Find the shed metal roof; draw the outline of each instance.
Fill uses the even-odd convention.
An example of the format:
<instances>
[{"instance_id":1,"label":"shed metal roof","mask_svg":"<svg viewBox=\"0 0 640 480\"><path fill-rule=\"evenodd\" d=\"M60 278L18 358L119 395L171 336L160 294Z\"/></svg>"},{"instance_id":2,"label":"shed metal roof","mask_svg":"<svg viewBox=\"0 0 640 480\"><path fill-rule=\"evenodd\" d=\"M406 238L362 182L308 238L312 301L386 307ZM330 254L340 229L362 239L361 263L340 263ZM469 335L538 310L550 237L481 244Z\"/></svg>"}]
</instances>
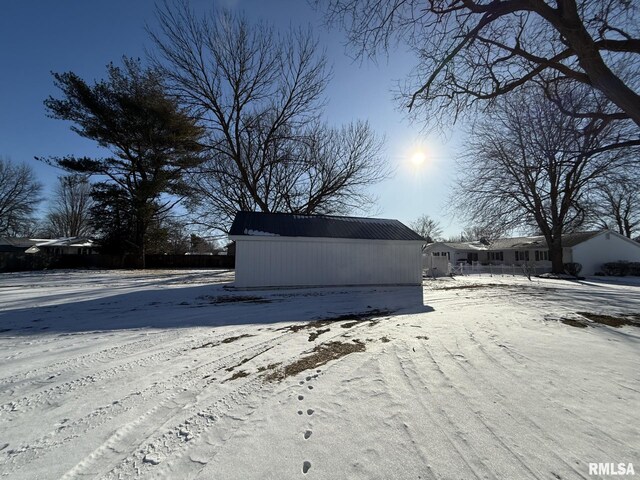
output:
<instances>
[{"instance_id":1,"label":"shed metal roof","mask_svg":"<svg viewBox=\"0 0 640 480\"><path fill-rule=\"evenodd\" d=\"M426 243L425 239L397 220L359 217L348 217L321 215L306 215L275 213L251 212L238 212L235 218L229 233L230 236L272 236L295 237L334 238L382 240L417 241Z\"/></svg>"}]
</instances>

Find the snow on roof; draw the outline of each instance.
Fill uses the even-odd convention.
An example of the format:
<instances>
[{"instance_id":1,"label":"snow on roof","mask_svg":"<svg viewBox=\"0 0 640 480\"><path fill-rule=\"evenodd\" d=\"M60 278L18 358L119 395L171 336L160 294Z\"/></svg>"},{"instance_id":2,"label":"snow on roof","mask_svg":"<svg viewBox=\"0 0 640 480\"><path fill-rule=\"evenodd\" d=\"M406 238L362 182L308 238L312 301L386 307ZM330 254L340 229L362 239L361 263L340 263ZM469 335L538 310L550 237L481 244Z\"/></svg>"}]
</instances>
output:
<instances>
[{"instance_id":1,"label":"snow on roof","mask_svg":"<svg viewBox=\"0 0 640 480\"><path fill-rule=\"evenodd\" d=\"M530 236L524 237L501 238L487 244L478 241L470 242L437 242L431 245L440 244L456 250L478 250L482 251L493 250L530 249L535 249L537 248L544 249L548 248L546 240L544 236ZM563 235L562 240L564 247L572 247L581 243L601 233L601 231L578 232Z\"/></svg>"},{"instance_id":2,"label":"snow on roof","mask_svg":"<svg viewBox=\"0 0 640 480\"><path fill-rule=\"evenodd\" d=\"M82 237L63 237L65 238L49 239L32 239L37 247L56 247L60 246L75 247L90 247L94 246L93 240Z\"/></svg>"},{"instance_id":3,"label":"snow on roof","mask_svg":"<svg viewBox=\"0 0 640 480\"><path fill-rule=\"evenodd\" d=\"M259 230L245 229L244 231L244 235L253 236L279 236L279 235L275 233L265 232Z\"/></svg>"}]
</instances>

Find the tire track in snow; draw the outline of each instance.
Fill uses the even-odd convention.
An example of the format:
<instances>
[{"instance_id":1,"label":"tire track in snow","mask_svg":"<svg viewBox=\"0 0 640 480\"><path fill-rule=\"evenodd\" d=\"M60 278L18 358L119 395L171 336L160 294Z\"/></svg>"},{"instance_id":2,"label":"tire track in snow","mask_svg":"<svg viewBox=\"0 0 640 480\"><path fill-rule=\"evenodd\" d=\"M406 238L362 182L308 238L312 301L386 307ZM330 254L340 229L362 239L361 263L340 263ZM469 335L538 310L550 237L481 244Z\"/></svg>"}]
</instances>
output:
<instances>
[{"instance_id":1,"label":"tire track in snow","mask_svg":"<svg viewBox=\"0 0 640 480\"><path fill-rule=\"evenodd\" d=\"M493 402L483 402L476 407L472 407L472 395L465 395L452 383L454 389L469 405L471 411L483 412L485 415L490 411L499 419L501 428L508 424L512 431L518 432L518 437L523 437L522 428L523 423L529 427L524 434L533 438L529 443L545 450L544 459L554 458L573 474L581 478L586 479L582 472L576 469L575 464L579 464L581 457L571 454L572 462L568 462L566 458L557 453L561 451L567 452L565 444L561 444L536 423L529 415L509 398L502 393L487 376L482 373L482 369L476 368L465 359L463 360L473 368L467 368L462 365L459 359L448 349L441 339L442 350L449 361L437 360L433 355L431 350L427 351L433 362L439 366L444 375L450 378L442 368L445 363L450 367L458 370L467 377L463 383L466 387L474 388L479 395L486 398L498 397L501 403ZM525 455L518 453L505 443L506 438L496 434L494 428L482 416L478 415L478 419L495 435L496 439L520 459ZM543 470L549 466L548 461L543 465L538 466L537 470ZM528 459L539 458L526 452ZM545 472L542 476L536 478L548 478L549 474ZM495 366L501 369L505 368L496 361ZM514 385L512 378L506 385ZM532 466L527 464L527 469L533 471ZM514 389L509 393L514 393L518 389Z\"/></svg>"},{"instance_id":2,"label":"tire track in snow","mask_svg":"<svg viewBox=\"0 0 640 480\"><path fill-rule=\"evenodd\" d=\"M88 457L67 473L69 477L78 475L83 471L95 471L95 464L110 464L109 469L101 469L100 475L106 478L117 478L150 473L152 469L161 470L152 461L144 461L146 455L156 455L164 460L171 458L176 459L184 455L186 450L203 441L209 429L213 428L220 417L244 418L260 405L251 405L258 392L266 387L262 376L254 375L220 398L215 392L200 392L197 404L177 410L177 415L169 415L162 425L172 433L161 434L150 428L145 430L143 426L146 421L158 422L146 413L140 418L136 428L150 432L149 436L129 433L129 427L125 425L120 435L113 436L97 449ZM300 356L311 352L318 344L331 342L340 337L352 337L354 332L372 326L369 322L364 322L344 331L340 331L333 335L323 335L321 342L313 343L311 347L298 351L288 350L289 356L284 362L295 360ZM264 351L281 345L289 341L299 342L300 337L307 339L308 333L304 328L295 333L287 331L264 342ZM179 431L187 429L191 434L189 442ZM113 452L135 452L125 458ZM207 445L211 455L215 455L216 445ZM305 347L309 347L309 341L300 344ZM335 322L337 326L345 322ZM232 428L231 435L236 431ZM124 441L126 446L120 445Z\"/></svg>"},{"instance_id":3,"label":"tire track in snow","mask_svg":"<svg viewBox=\"0 0 640 480\"><path fill-rule=\"evenodd\" d=\"M145 350L142 357L120 363L114 366L71 380L66 381L40 391L28 394L19 399L0 405L0 425L3 421L11 421L18 415L27 413L44 404L58 401L65 396L76 392L82 395L93 393L84 389L88 386L106 382L119 377L125 372L131 371L137 368L142 368L176 358L183 352L190 349L195 340L191 340L187 346L184 337L177 336L171 343L179 343L179 346L167 349L165 342L157 345L161 350L150 354ZM215 336L206 338L223 338L237 336L247 329L244 328L225 333L222 337Z\"/></svg>"},{"instance_id":4,"label":"tire track in snow","mask_svg":"<svg viewBox=\"0 0 640 480\"><path fill-rule=\"evenodd\" d=\"M156 347L163 345L170 339L175 340L180 338L178 333L174 332L164 334L160 333L148 334L150 338L145 338L141 340L136 340L120 345L104 348L98 351L91 352L72 357L37 368L15 374L5 377L0 377L0 384L13 384L33 379L39 377L47 377L54 373L58 376L61 373L77 370L78 367L84 367L118 358L122 358ZM63 355L66 353L62 350L55 354ZM29 359L21 359L21 361L27 362Z\"/></svg>"},{"instance_id":5,"label":"tire track in snow","mask_svg":"<svg viewBox=\"0 0 640 480\"><path fill-rule=\"evenodd\" d=\"M20 448L7 460L7 465L14 465L14 471L18 471L28 466L35 460L40 460L46 455L53 454L56 449L66 446L72 441L108 422L117 422L129 412L146 408L150 408L130 423L144 423L140 418L157 423L157 417L153 414L166 409L166 405L175 405L167 412L180 411L192 401L194 396L201 395L212 382L207 378L212 374L222 371L226 374L227 367L238 364L239 359L248 353L258 350L259 354L272 348L273 338L236 351L174 376L163 382L158 382L143 390L131 393L113 403L100 408L30 443L25 447ZM163 399L158 400L157 396L168 393ZM203 373L210 374L203 378Z\"/></svg>"},{"instance_id":6,"label":"tire track in snow","mask_svg":"<svg viewBox=\"0 0 640 480\"><path fill-rule=\"evenodd\" d=\"M557 408L562 410L573 418L574 422L578 422L584 425L589 433L597 433L608 439L609 443L616 444L623 449L627 448L627 445L578 415L550 396L546 393L545 386L537 387L529 382L526 387L530 390L534 390L544 396L544 400ZM513 368L509 368L495 356L486 349L484 345L476 340L475 336L465 327L471 341L476 349L489 361L492 366L496 367L515 384L523 384L523 379L515 373ZM563 386L563 393L571 392L575 394L581 394L585 396L592 395L591 391L584 389L582 385L565 376L560 372L527 357L521 354L519 358L524 358L528 361L536 364L546 372L551 373L554 377L560 380L556 383ZM519 360L517 356L512 355L513 350L498 346L497 342L489 339L486 344L492 344L499 349L494 353L499 354L505 354L521 369L526 366L523 362ZM568 423L565 428L570 429L576 428L572 423ZM609 453L603 450L598 447L605 458ZM627 424L621 423L621 427ZM613 396L612 401L616 399Z\"/></svg>"},{"instance_id":7,"label":"tire track in snow","mask_svg":"<svg viewBox=\"0 0 640 480\"><path fill-rule=\"evenodd\" d=\"M492 456L508 460L510 472L500 472L499 478L522 478L522 473L527 472L533 478L542 480L548 478L547 474L537 471L525 462L522 455L505 442L492 426L485 422L480 414L481 409L475 408L469 401L469 396L460 390L456 381L447 374L440 363L435 358L428 347L424 346L416 351L424 363L431 365L433 372L437 374L447 386L449 390L446 394L439 394L433 387L426 384L422 381L417 360L409 357L405 359L406 363L411 365L415 375L434 400L433 405L439 405L438 409L447 420L452 428L460 434L463 430L455 419L463 419L467 422L465 430L467 436L462 436L465 444L469 442L468 437L478 446L479 450L474 449L477 453L481 450L483 454L488 451L492 451ZM482 436L488 436L493 442L486 441ZM460 357L453 357L455 362L460 362ZM454 399L451 398L451 392L455 393ZM447 397L439 400L436 397ZM456 409L464 409L457 413ZM419 367L424 367L421 361ZM491 475L495 476L493 469Z\"/></svg>"}]
</instances>

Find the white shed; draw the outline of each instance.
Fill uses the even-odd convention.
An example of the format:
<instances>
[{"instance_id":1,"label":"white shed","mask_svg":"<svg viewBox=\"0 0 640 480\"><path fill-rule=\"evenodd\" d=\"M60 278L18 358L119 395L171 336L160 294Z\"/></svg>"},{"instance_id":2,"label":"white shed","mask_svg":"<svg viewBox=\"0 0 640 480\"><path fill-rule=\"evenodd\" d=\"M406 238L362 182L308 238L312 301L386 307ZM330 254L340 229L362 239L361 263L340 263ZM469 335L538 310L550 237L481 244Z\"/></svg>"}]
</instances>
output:
<instances>
[{"instance_id":1,"label":"white shed","mask_svg":"<svg viewBox=\"0 0 640 480\"><path fill-rule=\"evenodd\" d=\"M397 220L368 218L248 212L239 212L235 218L228 237L236 243L236 273L235 286L242 287L320 286L354 285L420 285L422 280L421 249L426 240Z\"/></svg>"}]
</instances>

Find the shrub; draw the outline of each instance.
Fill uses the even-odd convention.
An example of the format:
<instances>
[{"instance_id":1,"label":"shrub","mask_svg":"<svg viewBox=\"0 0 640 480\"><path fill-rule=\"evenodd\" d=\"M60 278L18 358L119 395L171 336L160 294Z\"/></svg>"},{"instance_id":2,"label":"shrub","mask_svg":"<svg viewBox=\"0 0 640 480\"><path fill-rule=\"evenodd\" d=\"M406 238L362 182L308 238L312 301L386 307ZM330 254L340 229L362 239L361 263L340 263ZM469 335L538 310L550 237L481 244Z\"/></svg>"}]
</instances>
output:
<instances>
[{"instance_id":1,"label":"shrub","mask_svg":"<svg viewBox=\"0 0 640 480\"><path fill-rule=\"evenodd\" d=\"M568 263L564 263L564 268L567 273L573 276L578 276L582 268L582 264L575 262L570 262Z\"/></svg>"},{"instance_id":2,"label":"shrub","mask_svg":"<svg viewBox=\"0 0 640 480\"><path fill-rule=\"evenodd\" d=\"M636 276L640 276L640 262L617 261L619 262L612 262L606 263L602 265L602 270L604 274L612 276L624 276L629 275Z\"/></svg>"}]
</instances>

